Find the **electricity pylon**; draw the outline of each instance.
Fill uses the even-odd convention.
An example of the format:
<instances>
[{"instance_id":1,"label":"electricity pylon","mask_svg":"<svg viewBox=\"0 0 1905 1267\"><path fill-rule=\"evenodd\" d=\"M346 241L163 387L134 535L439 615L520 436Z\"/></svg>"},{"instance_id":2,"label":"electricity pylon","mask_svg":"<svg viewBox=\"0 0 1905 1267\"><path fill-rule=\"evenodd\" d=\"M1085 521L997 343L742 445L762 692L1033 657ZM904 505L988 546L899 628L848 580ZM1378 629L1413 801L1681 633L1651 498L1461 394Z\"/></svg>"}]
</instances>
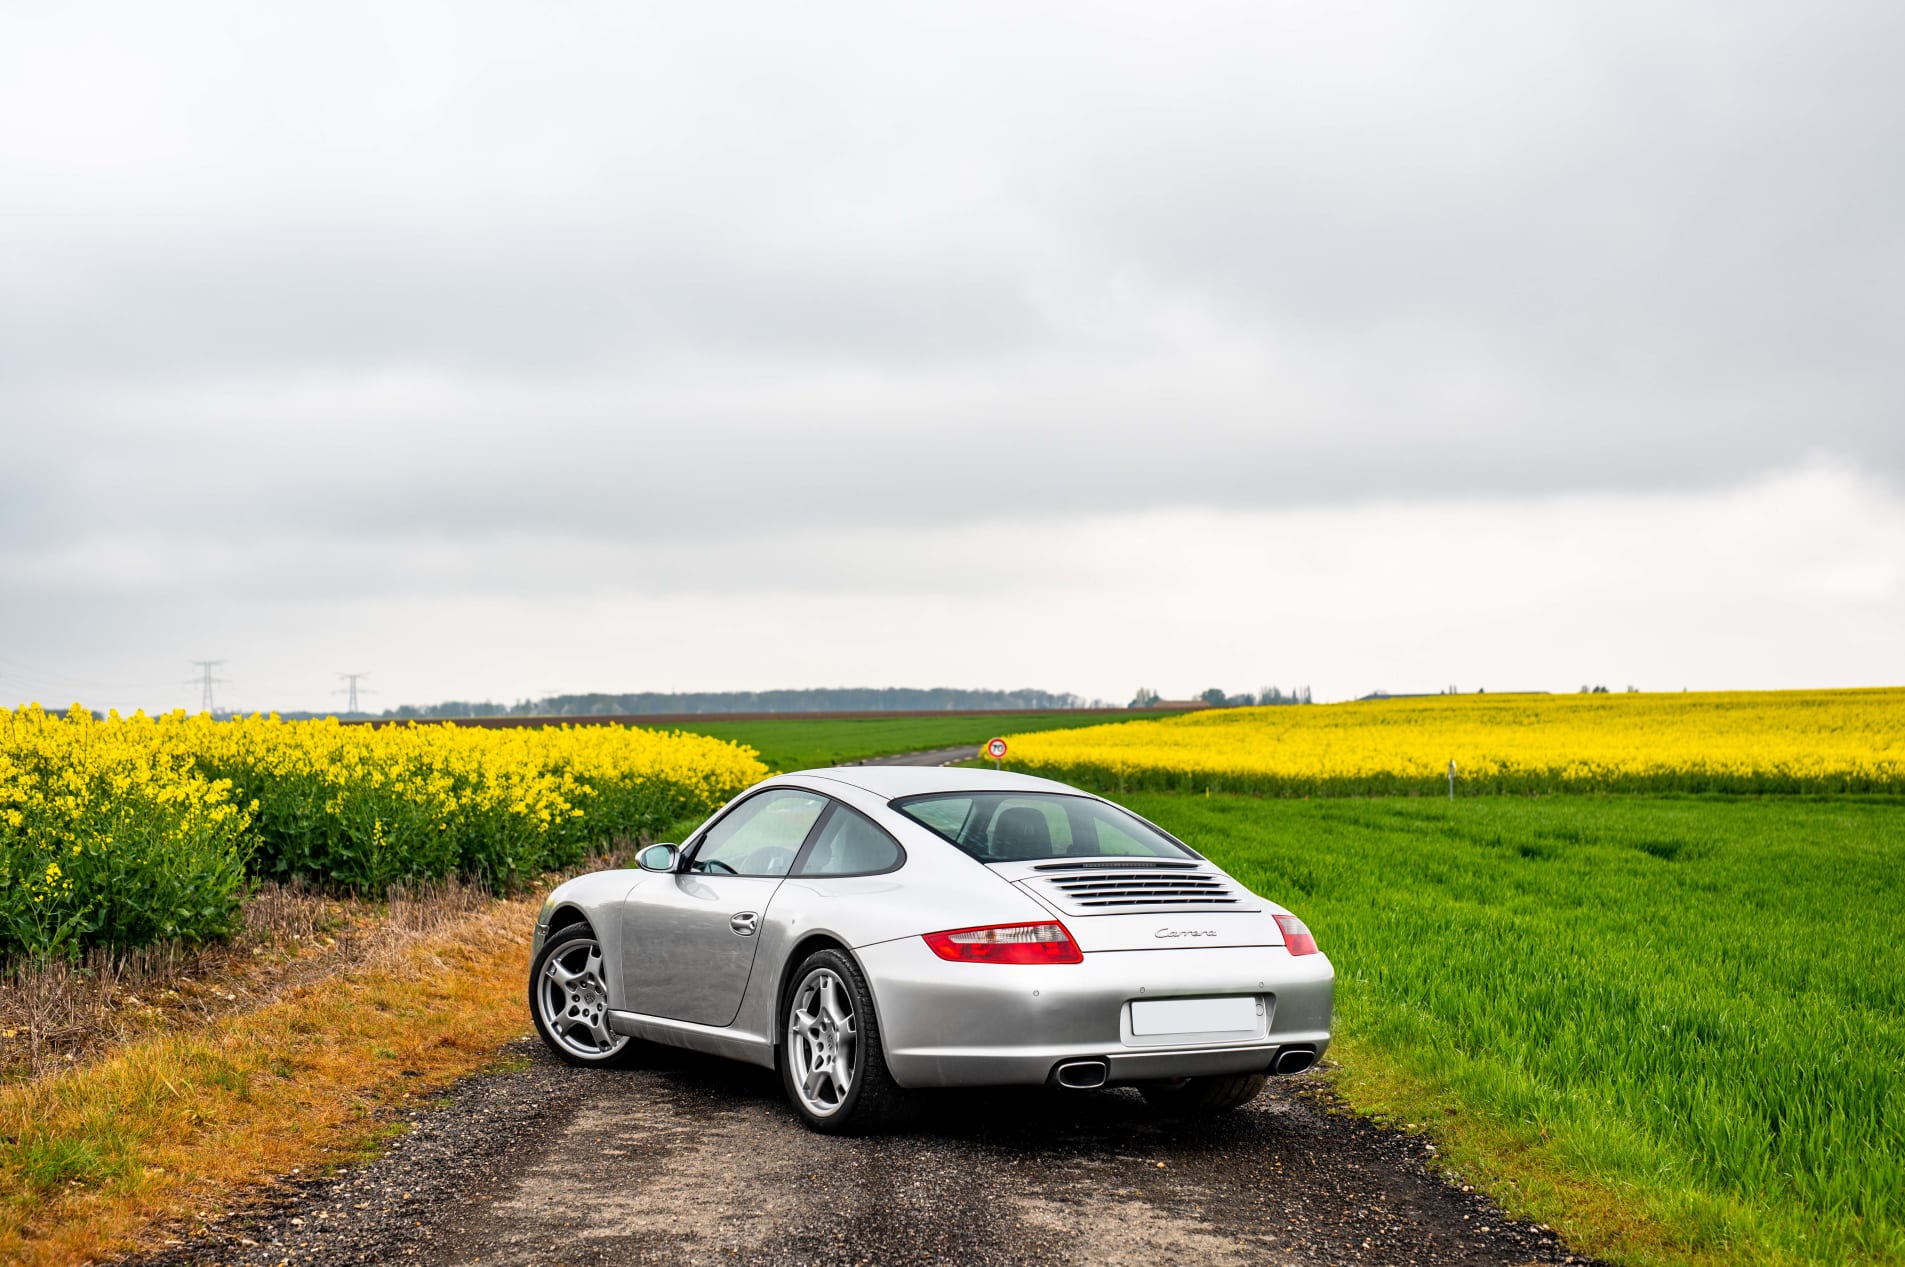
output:
<instances>
[{"instance_id":1,"label":"electricity pylon","mask_svg":"<svg viewBox=\"0 0 1905 1267\"><path fill-rule=\"evenodd\" d=\"M365 672L357 673L338 673L338 677L346 682L348 686L334 690L332 694L347 694L346 715L353 715L359 712L358 697L360 693L359 681L371 675ZM368 688L362 688L362 694L376 693Z\"/></svg>"},{"instance_id":2,"label":"electricity pylon","mask_svg":"<svg viewBox=\"0 0 1905 1267\"><path fill-rule=\"evenodd\" d=\"M229 684L229 680L215 676L215 670L226 661L221 660L194 660L188 661L200 671L197 677L187 680L187 684L196 684L202 687L202 711L209 714L215 711L214 692L214 684Z\"/></svg>"}]
</instances>

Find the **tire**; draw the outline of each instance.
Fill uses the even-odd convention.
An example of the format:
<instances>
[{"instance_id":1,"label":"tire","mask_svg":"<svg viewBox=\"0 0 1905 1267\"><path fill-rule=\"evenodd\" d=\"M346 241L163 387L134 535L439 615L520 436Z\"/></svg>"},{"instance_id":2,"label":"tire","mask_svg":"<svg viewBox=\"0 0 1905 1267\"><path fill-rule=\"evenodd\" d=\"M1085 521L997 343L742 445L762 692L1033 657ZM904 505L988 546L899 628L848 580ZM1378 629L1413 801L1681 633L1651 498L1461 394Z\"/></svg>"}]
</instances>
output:
<instances>
[{"instance_id":1,"label":"tire","mask_svg":"<svg viewBox=\"0 0 1905 1267\"><path fill-rule=\"evenodd\" d=\"M1238 1108L1256 1098L1267 1081L1266 1075L1258 1073L1193 1077L1171 1082L1146 1084L1140 1088L1147 1101L1155 1108L1163 1111L1188 1115L1214 1114Z\"/></svg>"},{"instance_id":2,"label":"tire","mask_svg":"<svg viewBox=\"0 0 1905 1267\"><path fill-rule=\"evenodd\" d=\"M532 962L528 988L530 1011L539 1037L560 1060L577 1067L617 1067L630 1063L638 1047L636 1040L608 1030L606 980L599 942L588 924L574 924L552 933Z\"/></svg>"},{"instance_id":3,"label":"tire","mask_svg":"<svg viewBox=\"0 0 1905 1267\"><path fill-rule=\"evenodd\" d=\"M788 1099L807 1127L822 1134L855 1134L893 1124L907 1116L912 1098L892 1080L885 1063L883 1043L869 987L857 963L844 952L826 948L809 955L790 976L779 1014L780 1033L779 1066Z\"/></svg>"}]
</instances>

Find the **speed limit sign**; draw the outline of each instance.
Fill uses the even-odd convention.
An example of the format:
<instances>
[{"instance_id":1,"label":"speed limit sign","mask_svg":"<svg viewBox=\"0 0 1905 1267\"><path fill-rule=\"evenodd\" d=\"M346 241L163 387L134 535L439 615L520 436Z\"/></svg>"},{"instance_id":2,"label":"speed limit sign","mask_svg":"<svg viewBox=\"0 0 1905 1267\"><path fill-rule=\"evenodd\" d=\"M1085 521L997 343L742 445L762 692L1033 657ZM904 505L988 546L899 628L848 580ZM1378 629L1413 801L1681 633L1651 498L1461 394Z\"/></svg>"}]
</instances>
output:
<instances>
[{"instance_id":1,"label":"speed limit sign","mask_svg":"<svg viewBox=\"0 0 1905 1267\"><path fill-rule=\"evenodd\" d=\"M984 752L997 763L1006 755L1008 748L1006 741L1002 738L993 738L985 746Z\"/></svg>"}]
</instances>

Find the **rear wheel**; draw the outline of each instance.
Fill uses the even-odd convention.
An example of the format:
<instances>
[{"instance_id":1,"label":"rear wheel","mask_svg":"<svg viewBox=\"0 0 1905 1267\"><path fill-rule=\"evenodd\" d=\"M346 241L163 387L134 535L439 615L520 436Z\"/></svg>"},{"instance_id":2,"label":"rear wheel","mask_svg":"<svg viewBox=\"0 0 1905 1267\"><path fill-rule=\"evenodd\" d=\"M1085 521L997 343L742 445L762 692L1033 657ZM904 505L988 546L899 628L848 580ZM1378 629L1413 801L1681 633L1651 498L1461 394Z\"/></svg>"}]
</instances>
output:
<instances>
[{"instance_id":1,"label":"rear wheel","mask_svg":"<svg viewBox=\"0 0 1905 1267\"><path fill-rule=\"evenodd\" d=\"M1148 1102L1157 1109L1181 1114L1205 1114L1227 1111L1241 1106L1256 1098L1266 1083L1265 1074L1240 1074L1203 1076L1143 1085L1140 1089Z\"/></svg>"},{"instance_id":2,"label":"rear wheel","mask_svg":"<svg viewBox=\"0 0 1905 1267\"><path fill-rule=\"evenodd\" d=\"M602 952L593 930L583 923L553 932L532 963L529 987L530 1010L539 1036L558 1057L572 1065L587 1067L614 1066L628 1062L635 1040L610 1030L607 1023L607 991Z\"/></svg>"},{"instance_id":3,"label":"rear wheel","mask_svg":"<svg viewBox=\"0 0 1905 1267\"><path fill-rule=\"evenodd\" d=\"M887 1124L902 1115L908 1098L887 1072L881 1035L867 984L857 964L843 952L825 948L807 957L796 969L782 1008L781 1074L789 1100L806 1125L819 1133L853 1134Z\"/></svg>"}]
</instances>

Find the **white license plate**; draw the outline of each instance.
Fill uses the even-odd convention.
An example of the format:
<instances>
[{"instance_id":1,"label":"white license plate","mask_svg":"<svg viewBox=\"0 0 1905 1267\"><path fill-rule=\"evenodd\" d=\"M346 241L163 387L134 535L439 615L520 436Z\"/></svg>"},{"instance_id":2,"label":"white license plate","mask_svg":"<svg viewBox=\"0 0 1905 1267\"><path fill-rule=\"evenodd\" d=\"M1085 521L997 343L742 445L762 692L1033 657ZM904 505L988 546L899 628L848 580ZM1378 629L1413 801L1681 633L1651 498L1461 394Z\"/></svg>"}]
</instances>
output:
<instances>
[{"instance_id":1,"label":"white license plate","mask_svg":"<svg viewBox=\"0 0 1905 1267\"><path fill-rule=\"evenodd\" d=\"M1259 1028L1258 1001L1253 997L1210 998L1134 1001L1131 1005L1131 1028L1134 1035L1187 1034L1254 1031Z\"/></svg>"}]
</instances>

